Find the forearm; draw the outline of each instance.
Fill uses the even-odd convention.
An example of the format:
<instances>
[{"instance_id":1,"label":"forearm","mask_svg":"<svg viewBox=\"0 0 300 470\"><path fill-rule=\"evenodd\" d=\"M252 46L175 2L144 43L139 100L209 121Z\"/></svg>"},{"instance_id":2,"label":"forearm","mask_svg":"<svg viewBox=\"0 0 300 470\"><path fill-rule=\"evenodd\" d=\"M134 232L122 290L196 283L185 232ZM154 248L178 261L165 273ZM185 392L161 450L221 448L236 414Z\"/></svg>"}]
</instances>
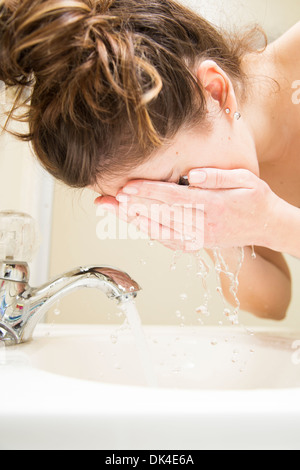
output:
<instances>
[{"instance_id":1,"label":"forearm","mask_svg":"<svg viewBox=\"0 0 300 470\"><path fill-rule=\"evenodd\" d=\"M285 317L291 298L291 280L288 267L283 257L280 253L275 253L270 250L257 247L255 261L251 255L253 250L249 247L245 247L245 259L239 275L239 281L238 298L241 305L241 309L249 312L258 317L263 318L277 320L281 320ZM221 281L224 295L228 302L234 305L234 299L230 291L230 281L226 275L221 274ZM229 267L233 272L236 268L236 256L231 249L222 250L222 255ZM213 259L213 253L208 249L209 256Z\"/></svg>"},{"instance_id":2,"label":"forearm","mask_svg":"<svg viewBox=\"0 0 300 470\"><path fill-rule=\"evenodd\" d=\"M269 248L278 252L289 254L300 259L300 209L290 204L282 199L278 199L275 210L275 215L270 222L266 224L265 229L267 234L266 237L267 242L265 245L269 247Z\"/></svg>"}]
</instances>

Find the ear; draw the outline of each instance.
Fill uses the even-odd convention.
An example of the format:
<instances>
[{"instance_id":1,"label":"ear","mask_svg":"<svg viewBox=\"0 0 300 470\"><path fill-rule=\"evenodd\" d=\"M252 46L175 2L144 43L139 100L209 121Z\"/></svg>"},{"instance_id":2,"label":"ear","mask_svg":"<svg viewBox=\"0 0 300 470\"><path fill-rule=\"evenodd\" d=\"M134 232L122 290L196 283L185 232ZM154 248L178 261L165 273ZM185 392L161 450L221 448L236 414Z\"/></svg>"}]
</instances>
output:
<instances>
[{"instance_id":1,"label":"ear","mask_svg":"<svg viewBox=\"0 0 300 470\"><path fill-rule=\"evenodd\" d=\"M217 63L212 60L204 60L199 66L197 72L197 77L200 82L212 99L218 102L220 109L228 108L234 112L238 107L235 93L232 82L228 76Z\"/></svg>"}]
</instances>

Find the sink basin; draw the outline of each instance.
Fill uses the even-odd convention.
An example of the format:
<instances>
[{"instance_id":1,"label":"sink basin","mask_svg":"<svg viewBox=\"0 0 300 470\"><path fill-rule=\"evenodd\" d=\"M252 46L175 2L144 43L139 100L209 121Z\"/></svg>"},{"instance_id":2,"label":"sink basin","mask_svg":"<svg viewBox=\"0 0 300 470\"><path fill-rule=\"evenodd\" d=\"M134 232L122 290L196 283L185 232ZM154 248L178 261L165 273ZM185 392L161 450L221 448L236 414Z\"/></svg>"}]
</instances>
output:
<instances>
[{"instance_id":1,"label":"sink basin","mask_svg":"<svg viewBox=\"0 0 300 470\"><path fill-rule=\"evenodd\" d=\"M300 360L295 341L300 335L281 329L247 331L243 328L171 327L144 327L157 386L152 388L147 385L147 375L143 369L143 361L130 330L118 330L116 326L54 325L39 325L33 342L10 348L0 348L0 370L2 407L0 411L1 449L255 449L300 449Z\"/></svg>"},{"instance_id":2,"label":"sink basin","mask_svg":"<svg viewBox=\"0 0 300 470\"><path fill-rule=\"evenodd\" d=\"M204 390L235 390L271 388L300 387L300 374L296 373L295 366L292 362L292 337L279 336L261 332L252 333L242 329L221 328L223 329L205 328L147 327L147 343L159 387ZM118 332L116 327L85 327L70 328L62 327L54 327L52 334L47 326L44 336L41 329L39 337L32 343L22 345L19 351L29 355L32 366L38 369L67 377L103 383L131 386L148 386L138 349L131 331Z\"/></svg>"}]
</instances>

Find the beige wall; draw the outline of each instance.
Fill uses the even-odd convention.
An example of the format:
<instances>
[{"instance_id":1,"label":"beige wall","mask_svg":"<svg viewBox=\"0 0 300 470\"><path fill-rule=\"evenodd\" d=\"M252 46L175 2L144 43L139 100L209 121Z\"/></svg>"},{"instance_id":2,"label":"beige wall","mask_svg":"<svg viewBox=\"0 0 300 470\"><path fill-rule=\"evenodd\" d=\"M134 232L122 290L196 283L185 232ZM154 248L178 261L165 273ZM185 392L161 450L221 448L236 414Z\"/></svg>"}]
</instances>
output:
<instances>
[{"instance_id":1,"label":"beige wall","mask_svg":"<svg viewBox=\"0 0 300 470\"><path fill-rule=\"evenodd\" d=\"M269 36L270 39L275 39L293 25L300 19L300 4L298 0L182 0L182 3L187 5L193 8L214 23L222 25L240 26L244 24L258 23L262 25Z\"/></svg>"},{"instance_id":2,"label":"beige wall","mask_svg":"<svg viewBox=\"0 0 300 470\"><path fill-rule=\"evenodd\" d=\"M5 132L0 135L0 173L1 177L0 192L0 211L7 210L11 210L19 212L24 212L30 215L37 221L40 228L40 234L41 244L39 249L36 254L34 261L30 263L31 277L31 281L33 285L45 282L49 275L49 263L50 227L52 219L53 181L40 166L34 157L29 144L20 140ZM5 113L11 106L11 93L4 93L0 86L0 121L3 126L6 119ZM28 131L25 126L15 122L12 127L15 131L22 132Z\"/></svg>"},{"instance_id":3,"label":"beige wall","mask_svg":"<svg viewBox=\"0 0 300 470\"><path fill-rule=\"evenodd\" d=\"M92 264L99 265L111 265L129 272L133 278L141 284L143 291L138 297L137 303L144 324L186 324L197 323L198 317L194 310L203 302L203 289L200 281L195 274L195 267L190 270L187 266L195 262L186 255L179 261L177 271L170 271L173 253L157 244L151 248L147 241L119 240L111 240L99 241L96 235L96 227L99 222L93 202L95 195L88 191L74 191L57 184L55 190L50 275L55 276L76 266ZM300 19L300 11L299 0L290 0L212 1L206 2L195 0L185 1L214 21L223 22L229 20L241 24L249 21L259 21L266 29L271 38L275 38ZM102 294L96 291L86 291L75 294L61 302L59 308L61 313L58 317L51 313L48 318L50 322L69 322L90 323L107 322L118 323L117 308L112 302L106 300ZM294 296L288 317L284 325L300 328L300 294L297 287L300 280L300 264L298 260L289 259L294 278ZM210 303L211 317L206 320L206 324L216 324L222 320L222 302L215 290L216 286L214 271L212 271L209 283L212 299ZM263 325L272 323L260 321L246 313L241 313L241 321L248 325ZM181 293L186 293L189 298L183 302L180 298ZM178 319L178 309L186 319Z\"/></svg>"}]
</instances>

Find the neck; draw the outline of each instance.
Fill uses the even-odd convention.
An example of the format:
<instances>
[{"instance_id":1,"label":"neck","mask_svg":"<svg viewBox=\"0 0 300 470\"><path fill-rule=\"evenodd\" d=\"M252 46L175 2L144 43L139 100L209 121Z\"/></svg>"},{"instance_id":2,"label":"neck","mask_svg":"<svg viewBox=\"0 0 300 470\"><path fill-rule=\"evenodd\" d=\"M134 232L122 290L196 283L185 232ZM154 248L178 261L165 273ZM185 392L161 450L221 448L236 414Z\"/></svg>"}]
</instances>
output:
<instances>
[{"instance_id":1,"label":"neck","mask_svg":"<svg viewBox=\"0 0 300 470\"><path fill-rule=\"evenodd\" d=\"M291 139L295 125L295 121L293 116L294 110L291 105L291 88L287 87L288 73L284 68L276 57L273 45L270 45L265 52L258 54L248 54L244 60L244 68L249 78L249 89L247 93L247 100L242 107L242 113L248 125L256 146L258 161L259 165L272 164L285 157L289 154Z\"/></svg>"}]
</instances>

